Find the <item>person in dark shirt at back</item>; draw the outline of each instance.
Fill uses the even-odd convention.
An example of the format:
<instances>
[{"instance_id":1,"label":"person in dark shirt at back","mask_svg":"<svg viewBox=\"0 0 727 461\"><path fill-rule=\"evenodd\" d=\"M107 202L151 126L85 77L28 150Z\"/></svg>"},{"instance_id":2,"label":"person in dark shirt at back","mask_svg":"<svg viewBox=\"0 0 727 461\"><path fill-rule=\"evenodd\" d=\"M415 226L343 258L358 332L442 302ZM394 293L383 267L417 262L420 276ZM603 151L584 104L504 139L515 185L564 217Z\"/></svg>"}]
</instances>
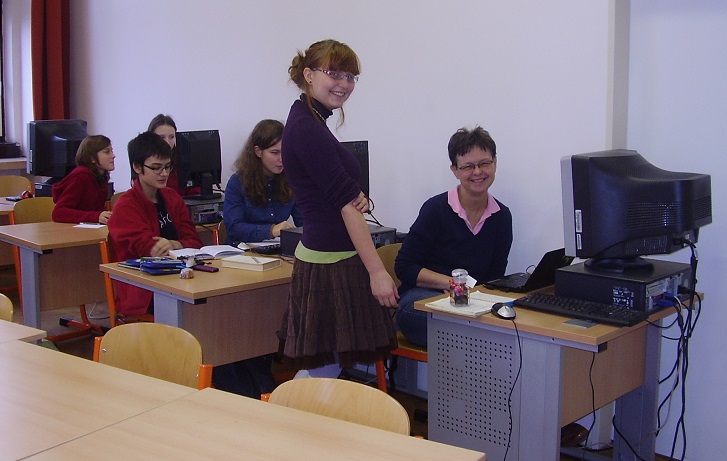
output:
<instances>
[{"instance_id":1,"label":"person in dark shirt at back","mask_svg":"<svg viewBox=\"0 0 727 461\"><path fill-rule=\"evenodd\" d=\"M457 187L428 199L422 206L418 216L405 238L395 263L396 276L401 280L399 306L396 315L397 325L407 340L416 345L427 347L427 313L414 310L414 302L448 292L452 269L463 268L480 283L503 276L506 270L513 238L512 227L512 216L509 209L490 194L489 190L494 181L497 164L496 144L488 132L479 126L471 130L462 128L453 134L448 144L448 151L451 164L450 169L459 183Z\"/></svg>"}]
</instances>

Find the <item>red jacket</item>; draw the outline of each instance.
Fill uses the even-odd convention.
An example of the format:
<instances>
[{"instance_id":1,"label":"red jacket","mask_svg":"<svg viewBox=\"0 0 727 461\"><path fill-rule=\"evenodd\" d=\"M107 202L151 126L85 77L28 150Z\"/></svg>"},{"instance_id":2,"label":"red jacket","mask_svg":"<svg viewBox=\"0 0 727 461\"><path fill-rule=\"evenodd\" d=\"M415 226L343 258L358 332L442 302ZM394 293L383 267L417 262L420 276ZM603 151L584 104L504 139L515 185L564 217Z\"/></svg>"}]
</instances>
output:
<instances>
[{"instance_id":1,"label":"red jacket","mask_svg":"<svg viewBox=\"0 0 727 461\"><path fill-rule=\"evenodd\" d=\"M160 226L156 205L145 196L138 181L135 180L132 187L119 198L114 207L113 213L108 223L110 247L116 261L138 258L151 255L151 250L155 243L154 237L160 236ZM177 192L167 187L160 191L171 221L177 230L179 242L186 248L200 248L202 244L194 224L191 220L186 204ZM123 315L136 315L147 313L152 299L152 292L120 282L116 282L116 310Z\"/></svg>"},{"instance_id":2,"label":"red jacket","mask_svg":"<svg viewBox=\"0 0 727 461\"><path fill-rule=\"evenodd\" d=\"M53 221L67 223L98 222L100 214L104 209L108 194L108 182L99 183L97 177L92 170L84 166L78 166L64 178L53 186L52 191L53 200L55 204L52 214Z\"/></svg>"}]
</instances>

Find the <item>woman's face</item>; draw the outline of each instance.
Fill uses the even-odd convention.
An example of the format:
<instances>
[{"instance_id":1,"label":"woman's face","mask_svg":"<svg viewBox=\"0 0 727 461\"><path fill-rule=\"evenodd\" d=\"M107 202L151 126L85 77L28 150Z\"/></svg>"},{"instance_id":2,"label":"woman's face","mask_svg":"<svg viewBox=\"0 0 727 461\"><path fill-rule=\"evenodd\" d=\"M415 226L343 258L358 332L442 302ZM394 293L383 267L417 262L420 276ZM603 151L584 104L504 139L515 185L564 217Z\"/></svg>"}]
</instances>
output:
<instances>
[{"instance_id":1,"label":"woman's face","mask_svg":"<svg viewBox=\"0 0 727 461\"><path fill-rule=\"evenodd\" d=\"M334 76L328 75L325 70L314 70L310 68L305 68L303 72L305 79L309 86L312 97L319 101L329 110L333 110L341 108L355 88L354 76L345 72L333 72Z\"/></svg>"},{"instance_id":2,"label":"woman's face","mask_svg":"<svg viewBox=\"0 0 727 461\"><path fill-rule=\"evenodd\" d=\"M154 133L162 137L163 140L168 143L171 148L174 148L176 144L176 129L169 125L159 125L154 131Z\"/></svg>"},{"instance_id":3,"label":"woman's face","mask_svg":"<svg viewBox=\"0 0 727 461\"><path fill-rule=\"evenodd\" d=\"M257 145L254 148L256 156L261 159L264 174L269 178L275 175L280 174L283 170L283 166L281 154L281 141L278 141L277 143L266 149L261 150Z\"/></svg>"},{"instance_id":4,"label":"woman's face","mask_svg":"<svg viewBox=\"0 0 727 461\"><path fill-rule=\"evenodd\" d=\"M114 163L115 156L112 145L108 146L97 153L96 158L96 164L101 170L106 171L113 171L115 168L115 161Z\"/></svg>"},{"instance_id":5,"label":"woman's face","mask_svg":"<svg viewBox=\"0 0 727 461\"><path fill-rule=\"evenodd\" d=\"M452 165L451 170L460 182L462 189L471 197L486 197L489 188L493 183L495 179L496 165L496 160L489 151L481 149L480 147L475 147L464 155L457 157L457 165Z\"/></svg>"}]
</instances>

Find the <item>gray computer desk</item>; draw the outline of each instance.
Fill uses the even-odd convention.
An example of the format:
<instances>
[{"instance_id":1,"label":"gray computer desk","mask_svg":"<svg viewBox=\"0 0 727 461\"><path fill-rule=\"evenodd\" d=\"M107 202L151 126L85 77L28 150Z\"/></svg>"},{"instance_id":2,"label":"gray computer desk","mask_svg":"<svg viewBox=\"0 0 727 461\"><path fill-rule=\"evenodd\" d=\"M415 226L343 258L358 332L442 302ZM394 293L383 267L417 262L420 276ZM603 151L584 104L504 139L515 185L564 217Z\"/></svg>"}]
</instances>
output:
<instances>
[{"instance_id":1,"label":"gray computer desk","mask_svg":"<svg viewBox=\"0 0 727 461\"><path fill-rule=\"evenodd\" d=\"M510 445L507 460L535 461L539 460L558 461L559 457L561 427L582 417L609 402L616 400L616 425L644 460L654 460L661 334L659 329L644 322L632 327L619 328L600 324L587 328L571 325L568 318L517 308L516 329L512 321L499 319L488 313L476 319L432 311L424 305L437 297L415 303L415 308L428 312L428 363L429 439L486 452L489 459L503 459L510 438ZM618 436L615 441L613 459L637 459ZM651 315L650 322L657 323L676 311L668 310ZM590 370L593 359L592 379L595 399L592 399ZM502 292L491 292L503 296L513 296Z\"/></svg>"}]
</instances>

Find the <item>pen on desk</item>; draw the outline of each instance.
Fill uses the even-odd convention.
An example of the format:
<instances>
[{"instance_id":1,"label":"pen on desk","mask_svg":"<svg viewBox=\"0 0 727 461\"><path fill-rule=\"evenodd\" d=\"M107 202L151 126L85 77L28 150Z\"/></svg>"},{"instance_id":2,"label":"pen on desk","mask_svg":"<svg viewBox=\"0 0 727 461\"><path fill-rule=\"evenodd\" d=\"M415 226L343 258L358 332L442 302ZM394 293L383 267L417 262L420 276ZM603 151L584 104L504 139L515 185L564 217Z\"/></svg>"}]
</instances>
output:
<instances>
[{"instance_id":1,"label":"pen on desk","mask_svg":"<svg viewBox=\"0 0 727 461\"><path fill-rule=\"evenodd\" d=\"M258 264L260 264L260 261L255 257L253 256L251 257L254 262Z\"/></svg>"}]
</instances>

